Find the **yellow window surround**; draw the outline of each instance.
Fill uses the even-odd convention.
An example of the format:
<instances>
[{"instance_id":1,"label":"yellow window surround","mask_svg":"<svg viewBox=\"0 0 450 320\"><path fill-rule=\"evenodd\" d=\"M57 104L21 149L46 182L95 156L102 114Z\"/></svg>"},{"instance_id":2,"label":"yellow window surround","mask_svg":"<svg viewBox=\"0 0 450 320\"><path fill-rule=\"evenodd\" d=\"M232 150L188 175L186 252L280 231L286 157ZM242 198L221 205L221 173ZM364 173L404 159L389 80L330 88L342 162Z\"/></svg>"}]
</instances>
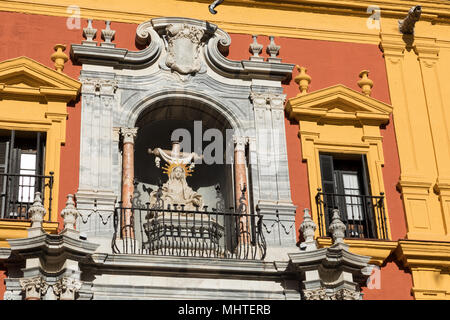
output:
<instances>
[{"instance_id":1,"label":"yellow window surround","mask_svg":"<svg viewBox=\"0 0 450 320\"><path fill-rule=\"evenodd\" d=\"M286 111L290 119L299 122L299 136L301 140L303 160L307 162L312 217L318 225L318 213L315 204L315 199L318 188L322 188L322 182L319 157L319 153L352 154L366 155L372 195L377 196L384 192L384 186L382 169L384 162L380 125L387 124L392 111L392 107L371 97L367 94L360 93L341 85L337 85L310 93L300 94L296 97L289 100L286 106ZM376 258L372 259L380 265L396 246L395 242L387 246L381 241L378 250L375 242L370 241L370 245L361 246L361 240L354 241L354 246L360 254L372 255L377 250ZM391 238L388 212L386 207L385 213L387 222L387 236ZM323 241L319 245L326 246L328 241ZM378 216L375 216L375 222L378 228ZM364 246L372 249L364 251ZM320 221L323 226L325 221ZM320 231L316 231L318 236Z\"/></svg>"},{"instance_id":2,"label":"yellow window surround","mask_svg":"<svg viewBox=\"0 0 450 320\"><path fill-rule=\"evenodd\" d=\"M52 211L51 221L43 225L48 232L56 232L58 226L57 217L60 176L60 153L61 145L65 143L67 111L67 103L77 97L82 84L61 73L53 70L27 57L20 57L0 62L0 129L24 131L46 132L45 175L50 175L50 171L54 172ZM7 246L7 238L18 238L26 236L26 230L31 223L24 221L11 221L0 221L0 246ZM48 220L48 214L44 220Z\"/></svg>"}]
</instances>

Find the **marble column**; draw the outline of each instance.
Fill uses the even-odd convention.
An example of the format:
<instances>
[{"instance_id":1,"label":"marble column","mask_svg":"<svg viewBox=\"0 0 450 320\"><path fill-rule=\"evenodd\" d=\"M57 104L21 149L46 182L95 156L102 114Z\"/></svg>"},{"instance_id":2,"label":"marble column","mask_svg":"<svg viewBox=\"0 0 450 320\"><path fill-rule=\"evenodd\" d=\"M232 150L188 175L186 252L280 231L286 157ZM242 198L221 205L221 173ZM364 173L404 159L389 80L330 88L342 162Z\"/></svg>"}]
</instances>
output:
<instances>
[{"instance_id":1,"label":"marble column","mask_svg":"<svg viewBox=\"0 0 450 320\"><path fill-rule=\"evenodd\" d=\"M245 149L248 142L248 138L242 137L234 137L235 146L234 157L235 181L236 212L239 212L241 206L244 206L245 209L240 213L245 214L249 214L248 205L248 188L246 166L246 162ZM249 223L249 216L241 216L240 218L239 235L240 243L246 243L250 241ZM245 189L244 194L241 193L244 187Z\"/></svg>"},{"instance_id":2,"label":"marble column","mask_svg":"<svg viewBox=\"0 0 450 320\"><path fill-rule=\"evenodd\" d=\"M122 154L122 208L132 208L132 198L134 190L134 139L137 133L137 128L121 128L121 133L123 141ZM122 222L122 226L130 226L132 222L132 214L131 210L125 210ZM134 238L134 233L132 228L124 228L122 236L128 238Z\"/></svg>"}]
</instances>

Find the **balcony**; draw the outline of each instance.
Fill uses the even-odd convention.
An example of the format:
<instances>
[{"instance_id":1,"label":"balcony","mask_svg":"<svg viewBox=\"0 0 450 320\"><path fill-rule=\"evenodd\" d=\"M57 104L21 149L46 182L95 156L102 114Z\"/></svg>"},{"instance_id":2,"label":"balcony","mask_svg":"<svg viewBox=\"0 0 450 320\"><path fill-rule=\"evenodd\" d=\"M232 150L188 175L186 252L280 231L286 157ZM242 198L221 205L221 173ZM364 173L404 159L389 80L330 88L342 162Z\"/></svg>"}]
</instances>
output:
<instances>
[{"instance_id":1,"label":"balcony","mask_svg":"<svg viewBox=\"0 0 450 320\"><path fill-rule=\"evenodd\" d=\"M330 237L328 228L332 215L332 209L339 209L342 222L346 225L346 238L378 239L388 240L387 226L384 202L384 195L376 196L356 195L346 194L324 193L319 189L315 198L316 202L318 218L318 226L320 237Z\"/></svg>"},{"instance_id":2,"label":"balcony","mask_svg":"<svg viewBox=\"0 0 450 320\"><path fill-rule=\"evenodd\" d=\"M112 244L113 253L120 254L158 255L167 256L194 257L251 260L263 260L266 253L266 244L262 229L263 216L259 214L245 214L246 210L230 211L220 211L216 209L209 210L205 206L203 210L189 211L184 209L184 205L168 205L165 210L163 204L151 207L148 202L145 207L140 208L136 207L127 208L120 205L115 209L113 222L114 226L114 232Z\"/></svg>"},{"instance_id":3,"label":"balcony","mask_svg":"<svg viewBox=\"0 0 450 320\"><path fill-rule=\"evenodd\" d=\"M45 207L48 213L46 220L51 222L51 213L53 184L54 182L53 172L50 172L50 176L39 175L13 174L0 173L0 219L6 219L25 220L29 219L28 214L28 209L33 203L35 192L40 192Z\"/></svg>"}]
</instances>

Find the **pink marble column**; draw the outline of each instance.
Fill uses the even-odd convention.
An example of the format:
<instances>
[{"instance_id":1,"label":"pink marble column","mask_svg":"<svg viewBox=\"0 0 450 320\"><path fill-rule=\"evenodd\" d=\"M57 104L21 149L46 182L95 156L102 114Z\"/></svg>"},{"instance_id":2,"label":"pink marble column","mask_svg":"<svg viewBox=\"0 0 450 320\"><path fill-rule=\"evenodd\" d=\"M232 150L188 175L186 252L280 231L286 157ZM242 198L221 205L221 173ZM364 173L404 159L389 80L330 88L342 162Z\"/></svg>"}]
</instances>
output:
<instances>
[{"instance_id":1,"label":"pink marble column","mask_svg":"<svg viewBox=\"0 0 450 320\"><path fill-rule=\"evenodd\" d=\"M132 208L132 198L134 191L134 139L137 133L137 128L121 128L121 134L123 139L122 156L122 208ZM132 211L129 209L125 209L122 218L122 227L127 226L131 226L132 220ZM127 227L122 230L122 237L129 238L134 238L134 233L132 227Z\"/></svg>"},{"instance_id":2,"label":"pink marble column","mask_svg":"<svg viewBox=\"0 0 450 320\"><path fill-rule=\"evenodd\" d=\"M235 180L236 212L243 203L247 209L241 214L248 214L248 198L246 168L246 164L245 149L247 142L247 138L241 137L234 137L235 145L234 158ZM249 216L240 216L240 243L245 243L249 241ZM244 193L245 198L242 198L242 189L246 187L246 191Z\"/></svg>"}]
</instances>

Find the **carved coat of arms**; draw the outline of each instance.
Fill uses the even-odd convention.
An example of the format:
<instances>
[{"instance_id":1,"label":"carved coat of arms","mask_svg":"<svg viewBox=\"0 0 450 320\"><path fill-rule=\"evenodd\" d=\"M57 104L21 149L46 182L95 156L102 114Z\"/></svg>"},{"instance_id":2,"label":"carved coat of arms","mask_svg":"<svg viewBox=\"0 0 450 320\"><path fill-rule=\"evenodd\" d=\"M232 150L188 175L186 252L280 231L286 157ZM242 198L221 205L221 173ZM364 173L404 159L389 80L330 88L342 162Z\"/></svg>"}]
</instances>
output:
<instances>
[{"instance_id":1,"label":"carved coat of arms","mask_svg":"<svg viewBox=\"0 0 450 320\"><path fill-rule=\"evenodd\" d=\"M200 71L202 65L200 57L200 50L202 43L202 39L204 34L203 30L194 26L190 26L186 24L172 24L166 27L168 42L166 64L172 71L176 71L181 74L193 74Z\"/></svg>"}]
</instances>

